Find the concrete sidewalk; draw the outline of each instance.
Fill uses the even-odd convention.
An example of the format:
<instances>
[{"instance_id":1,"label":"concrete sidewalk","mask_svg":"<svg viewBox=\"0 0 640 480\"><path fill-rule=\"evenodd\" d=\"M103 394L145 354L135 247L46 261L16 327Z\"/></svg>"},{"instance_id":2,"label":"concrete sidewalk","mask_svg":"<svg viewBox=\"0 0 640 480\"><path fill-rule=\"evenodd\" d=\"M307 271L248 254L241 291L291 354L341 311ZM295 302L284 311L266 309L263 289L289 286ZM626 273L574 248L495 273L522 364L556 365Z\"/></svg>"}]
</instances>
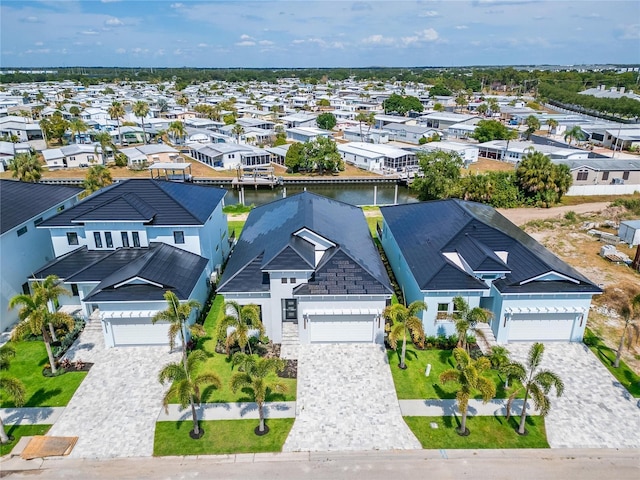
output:
<instances>
[{"instance_id":1,"label":"concrete sidewalk","mask_svg":"<svg viewBox=\"0 0 640 480\"><path fill-rule=\"evenodd\" d=\"M65 407L27 407L23 408L6 408L0 409L0 416L5 425L53 425L64 411Z\"/></svg>"},{"instance_id":2,"label":"concrete sidewalk","mask_svg":"<svg viewBox=\"0 0 640 480\"><path fill-rule=\"evenodd\" d=\"M257 404L250 402L242 402L240 403L218 403L202 404L196 407L198 419L203 420L235 420L258 419L259 417ZM264 407L265 418L295 418L296 402L265 402ZM170 404L168 410L168 414L163 407L156 421L170 421L191 420L191 408L189 407L182 409L176 404Z\"/></svg>"},{"instance_id":3,"label":"concrete sidewalk","mask_svg":"<svg viewBox=\"0 0 640 480\"><path fill-rule=\"evenodd\" d=\"M447 416L456 415L460 413L457 407L457 403L455 399L447 399L443 400L433 399L424 400L419 399L415 400L399 400L400 408L403 416ZM506 409L507 399L494 399L484 404L481 400L471 399L468 405L468 412L469 416L506 416ZM520 415L523 401L519 399L514 401L511 410L511 415L516 416ZM530 401L527 411L528 414L534 415L538 414Z\"/></svg>"}]
</instances>

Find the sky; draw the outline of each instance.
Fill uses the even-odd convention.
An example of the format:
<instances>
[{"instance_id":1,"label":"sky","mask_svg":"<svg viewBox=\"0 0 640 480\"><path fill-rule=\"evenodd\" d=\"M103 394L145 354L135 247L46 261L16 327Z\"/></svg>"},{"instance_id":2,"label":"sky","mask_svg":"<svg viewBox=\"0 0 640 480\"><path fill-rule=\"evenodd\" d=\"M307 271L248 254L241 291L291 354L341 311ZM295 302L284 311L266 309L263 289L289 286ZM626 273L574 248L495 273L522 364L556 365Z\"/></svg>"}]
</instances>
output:
<instances>
[{"instance_id":1,"label":"sky","mask_svg":"<svg viewBox=\"0 0 640 480\"><path fill-rule=\"evenodd\" d=\"M309 0L282 1L112 0L2 0L0 4L0 67L66 67L75 66L166 67L322 67L514 65L544 64L561 65L616 63L640 63L640 0L599 1L591 0L463 0L419 1L385 0L353 1Z\"/></svg>"}]
</instances>

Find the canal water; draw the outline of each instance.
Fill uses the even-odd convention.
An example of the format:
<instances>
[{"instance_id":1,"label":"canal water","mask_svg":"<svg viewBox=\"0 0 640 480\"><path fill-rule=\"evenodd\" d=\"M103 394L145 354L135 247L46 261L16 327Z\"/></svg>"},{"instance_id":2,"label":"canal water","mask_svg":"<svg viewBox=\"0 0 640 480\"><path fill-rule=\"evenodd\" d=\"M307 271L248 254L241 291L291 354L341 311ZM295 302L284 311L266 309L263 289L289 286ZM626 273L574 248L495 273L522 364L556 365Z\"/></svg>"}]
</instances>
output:
<instances>
[{"instance_id":1,"label":"canal water","mask_svg":"<svg viewBox=\"0 0 640 480\"><path fill-rule=\"evenodd\" d=\"M263 187L256 190L252 187L244 187L244 205L262 205L284 197L293 195L305 190L343 202L358 206L365 205L393 205L396 193L396 184L342 184L320 185L316 184L279 186L272 189ZM417 202L415 194L405 186L397 185L397 203L400 204ZM225 205L240 204L240 191L229 188L229 192L225 198Z\"/></svg>"}]
</instances>

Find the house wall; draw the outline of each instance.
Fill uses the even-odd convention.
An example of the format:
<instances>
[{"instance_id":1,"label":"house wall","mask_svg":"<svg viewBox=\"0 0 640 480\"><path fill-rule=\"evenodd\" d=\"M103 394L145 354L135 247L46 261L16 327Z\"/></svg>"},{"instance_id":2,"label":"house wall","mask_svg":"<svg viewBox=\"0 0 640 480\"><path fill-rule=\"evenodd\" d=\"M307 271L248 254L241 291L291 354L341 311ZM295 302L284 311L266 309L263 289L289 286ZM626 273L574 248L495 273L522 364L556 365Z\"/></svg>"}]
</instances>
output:
<instances>
[{"instance_id":1,"label":"house wall","mask_svg":"<svg viewBox=\"0 0 640 480\"><path fill-rule=\"evenodd\" d=\"M266 335L276 344L282 341L281 321L275 319L272 313L270 292L250 292L246 293L238 292L225 292L224 297L225 301L234 301L241 305L245 305L254 304L260 306L262 317L262 321L266 331Z\"/></svg>"},{"instance_id":2,"label":"house wall","mask_svg":"<svg viewBox=\"0 0 640 480\"><path fill-rule=\"evenodd\" d=\"M209 275L213 272L216 265L222 265L229 254L231 246L228 240L228 227L227 218L223 211L223 202L220 202L203 227L199 229L199 254L209 260L209 262L206 269Z\"/></svg>"},{"instance_id":3,"label":"house wall","mask_svg":"<svg viewBox=\"0 0 640 480\"><path fill-rule=\"evenodd\" d=\"M357 154L343 151L341 152L343 160L348 163L356 166L363 169L371 171L379 171L383 169L384 163L384 157L372 158L365 157Z\"/></svg>"},{"instance_id":4,"label":"house wall","mask_svg":"<svg viewBox=\"0 0 640 480\"><path fill-rule=\"evenodd\" d=\"M112 250L123 246L121 232L126 231L129 235L130 246L133 247L132 232L136 231L139 235L141 247L147 247L149 243L147 236L147 231L142 223L138 222L92 222L83 227L54 227L50 228L50 233L53 244L56 258L86 245L91 250L96 249L93 232L97 231L102 233L103 243L103 248L100 250ZM67 237L67 232L76 232L78 235L78 245L69 245ZM104 234L105 230L112 232L113 245L113 249L107 249ZM173 229L169 233L171 236L171 243L173 246ZM185 231L185 242L187 242L187 235Z\"/></svg>"},{"instance_id":5,"label":"house wall","mask_svg":"<svg viewBox=\"0 0 640 480\"><path fill-rule=\"evenodd\" d=\"M576 196L599 195L618 195L631 194L640 191L640 182L635 184L609 185L598 184L594 185L572 185L566 193L567 196Z\"/></svg>"},{"instance_id":6,"label":"house wall","mask_svg":"<svg viewBox=\"0 0 640 480\"><path fill-rule=\"evenodd\" d=\"M423 327L425 331L425 335L430 336L444 335L448 336L456 333L454 322L450 319L453 313L453 298L460 295L468 304L470 308L479 307L481 298L484 294L488 293L488 288L487 291L445 291L435 292L429 291L423 292L424 296L423 301L427 304L427 309L423 314ZM448 304L448 315L450 317L446 319L438 318L438 304Z\"/></svg>"},{"instance_id":7,"label":"house wall","mask_svg":"<svg viewBox=\"0 0 640 480\"><path fill-rule=\"evenodd\" d=\"M79 153L72 155L66 156L63 158L54 159L47 161L47 165L50 169L69 168L77 168L81 166L87 165L103 164L102 155L96 155L95 152L87 152L85 153Z\"/></svg>"},{"instance_id":8,"label":"house wall","mask_svg":"<svg viewBox=\"0 0 640 480\"><path fill-rule=\"evenodd\" d=\"M23 293L22 286L32 274L56 256L48 230L36 228L35 221L41 218L45 220L55 215L59 207L69 208L78 202L76 196L45 211L40 215L29 220L4 233L0 237L0 331L4 331L18 321L18 309L9 310L8 306L10 299L16 295ZM18 237L17 231L26 226L28 231Z\"/></svg>"}]
</instances>

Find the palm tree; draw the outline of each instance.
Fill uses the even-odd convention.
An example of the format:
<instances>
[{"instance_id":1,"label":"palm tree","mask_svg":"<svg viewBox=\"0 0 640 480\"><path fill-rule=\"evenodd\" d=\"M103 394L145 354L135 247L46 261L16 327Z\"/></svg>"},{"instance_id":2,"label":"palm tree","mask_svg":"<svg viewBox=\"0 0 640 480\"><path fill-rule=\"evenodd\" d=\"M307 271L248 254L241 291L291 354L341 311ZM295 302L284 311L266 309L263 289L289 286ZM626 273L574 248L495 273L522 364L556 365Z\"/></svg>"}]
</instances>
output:
<instances>
[{"instance_id":1,"label":"palm tree","mask_svg":"<svg viewBox=\"0 0 640 480\"><path fill-rule=\"evenodd\" d=\"M140 100L136 102L133 106L132 110L135 116L139 117L141 119L142 127L143 131L144 143L147 144L147 139L145 130L145 126L144 119L149 113L149 105L145 102Z\"/></svg>"},{"instance_id":2,"label":"palm tree","mask_svg":"<svg viewBox=\"0 0 640 480\"><path fill-rule=\"evenodd\" d=\"M159 321L169 322L169 328L168 333L170 350L173 351L176 338L179 333L181 343L183 359L186 360L187 348L185 330L188 328L192 336L202 336L206 333L201 325L198 324L188 325L188 321L191 315L192 311L197 310L202 306L195 299L191 299L185 302L181 302L173 291L167 290L164 295L168 308L155 314L152 319L153 324Z\"/></svg>"},{"instance_id":3,"label":"palm tree","mask_svg":"<svg viewBox=\"0 0 640 480\"><path fill-rule=\"evenodd\" d=\"M218 338L225 339L225 344L228 356L230 355L231 346L237 342L243 354L248 343L250 352L251 352L251 347L249 343L250 329L258 330L259 334L263 335L265 331L264 327L260 318L260 313L257 305L252 304L242 306L232 300L225 303L225 316L220 323L219 327Z\"/></svg>"},{"instance_id":4,"label":"palm tree","mask_svg":"<svg viewBox=\"0 0 640 480\"><path fill-rule=\"evenodd\" d=\"M87 174L83 182L83 186L85 189L85 197L92 193L112 184L112 178L108 168L103 165L93 165L88 169Z\"/></svg>"},{"instance_id":5,"label":"palm tree","mask_svg":"<svg viewBox=\"0 0 640 480\"><path fill-rule=\"evenodd\" d=\"M108 112L111 119L117 119L119 142L122 146L121 123L120 119L125 116L126 112L124 107L121 103L117 101L113 101L110 107L108 107Z\"/></svg>"},{"instance_id":6,"label":"palm tree","mask_svg":"<svg viewBox=\"0 0 640 480\"><path fill-rule=\"evenodd\" d=\"M49 312L46 301L42 293L36 288L33 294L20 294L12 297L9 303L9 308L12 309L18 306L22 306L18 314L20 321L15 327L11 335L12 340L20 340L29 334L36 335L42 335L45 345L52 373L56 374L57 370L51 347L51 337L46 327L51 323L54 327L61 326L66 326L70 331L74 325L74 319L69 315L63 312Z\"/></svg>"},{"instance_id":7,"label":"palm tree","mask_svg":"<svg viewBox=\"0 0 640 480\"><path fill-rule=\"evenodd\" d=\"M535 115L532 115L528 116L525 122L527 126L527 128L525 132L526 138L528 140L529 140L532 134L536 131L540 129L540 122L537 117L533 116Z\"/></svg>"},{"instance_id":8,"label":"palm tree","mask_svg":"<svg viewBox=\"0 0 640 480\"><path fill-rule=\"evenodd\" d=\"M576 125L573 126L573 127L565 132L564 139L566 142L568 138L568 144L571 145L572 141L576 140L580 141L584 139L584 134L580 126Z\"/></svg>"},{"instance_id":9,"label":"palm tree","mask_svg":"<svg viewBox=\"0 0 640 480\"><path fill-rule=\"evenodd\" d=\"M564 388L564 384L558 375L548 370L537 370L541 363L544 351L544 345L541 343L535 343L530 347L526 368L523 364L516 362L512 362L502 368L508 378L519 380L520 384L514 384L507 403L507 419L510 418L511 410L511 406L515 398L524 390L524 398L519 426L517 432L522 435L525 434L525 426L527 411L527 402L530 396L534 402L535 408L539 411L540 415L545 416L550 410L550 401L548 395L552 387L555 388L556 396L559 397L563 394Z\"/></svg>"},{"instance_id":10,"label":"palm tree","mask_svg":"<svg viewBox=\"0 0 640 480\"><path fill-rule=\"evenodd\" d=\"M69 108L69 114L70 114L75 117L78 117L81 111L79 107L75 105L74 105Z\"/></svg>"},{"instance_id":11,"label":"palm tree","mask_svg":"<svg viewBox=\"0 0 640 480\"><path fill-rule=\"evenodd\" d=\"M234 135L236 135L238 144L240 143L240 136L245 132L244 128L240 125L239 124L235 124L231 130Z\"/></svg>"},{"instance_id":12,"label":"palm tree","mask_svg":"<svg viewBox=\"0 0 640 480\"><path fill-rule=\"evenodd\" d=\"M107 151L112 150L115 158L115 150L116 150L109 132L100 132L94 135L94 139L97 143L94 149L94 153L98 156L98 147L99 145L102 158L102 163L106 165L108 162L108 155Z\"/></svg>"},{"instance_id":13,"label":"palm tree","mask_svg":"<svg viewBox=\"0 0 640 480\"><path fill-rule=\"evenodd\" d=\"M8 166L12 173L12 177L24 182L36 183L42 178L42 166L35 155L28 153L18 153Z\"/></svg>"},{"instance_id":14,"label":"palm tree","mask_svg":"<svg viewBox=\"0 0 640 480\"><path fill-rule=\"evenodd\" d=\"M185 137L187 132L183 122L181 121L175 121L169 124L168 132L175 138L182 139Z\"/></svg>"},{"instance_id":15,"label":"palm tree","mask_svg":"<svg viewBox=\"0 0 640 480\"><path fill-rule=\"evenodd\" d=\"M34 282L34 291L41 295L49 310L49 312L54 313L56 308L56 302L60 296L69 296L72 294L68 289L64 288L62 281L55 275L49 275L41 282ZM49 324L50 333L53 341L58 341L52 324Z\"/></svg>"},{"instance_id":16,"label":"palm tree","mask_svg":"<svg viewBox=\"0 0 640 480\"><path fill-rule=\"evenodd\" d=\"M632 331L628 341L629 346L632 343L634 336L636 341L640 338L640 325L634 322L640 318L640 293L639 293L632 297L631 297L620 306L618 310L619 315L623 318L624 322L623 328L618 347L614 364L614 368L618 368L620 363L621 356L626 334L630 327Z\"/></svg>"},{"instance_id":17,"label":"palm tree","mask_svg":"<svg viewBox=\"0 0 640 480\"><path fill-rule=\"evenodd\" d=\"M172 386L168 389L163 398L163 405L166 411L168 411L169 400L174 397L177 397L181 408L191 407L193 427L190 433L191 438L196 439L201 438L204 433L199 427L195 404L200 402L202 386L209 385L219 389L221 385L220 379L213 371L195 375L201 363L205 362L207 357L203 350L196 350L187 356L183 362L176 362L165 365L159 374L159 381L163 384L170 381Z\"/></svg>"},{"instance_id":18,"label":"palm tree","mask_svg":"<svg viewBox=\"0 0 640 480\"><path fill-rule=\"evenodd\" d=\"M396 350L398 340L402 339L402 348L399 369L406 369L406 363L405 365L407 336L410 334L414 342L418 342L424 338L424 332L421 319L417 316L420 312L427 310L427 305L422 301L414 301L407 307L401 304L396 304L387 306L383 312L384 319L390 323L390 329L388 335L388 340L393 350Z\"/></svg>"},{"instance_id":19,"label":"palm tree","mask_svg":"<svg viewBox=\"0 0 640 480\"><path fill-rule=\"evenodd\" d=\"M89 130L89 126L82 120L78 118L73 118L69 123L69 127L72 133L75 133L74 138L77 144L79 139L80 134Z\"/></svg>"},{"instance_id":20,"label":"palm tree","mask_svg":"<svg viewBox=\"0 0 640 480\"><path fill-rule=\"evenodd\" d=\"M26 390L23 383L19 379L3 374L0 378L0 391L13 400L14 404L18 407L22 406L25 402ZM15 356L15 349L9 345L4 345L0 350L0 370L8 369L9 365L9 359ZM0 420L0 443L4 444L9 442L9 438L6 432L1 417Z\"/></svg>"},{"instance_id":21,"label":"palm tree","mask_svg":"<svg viewBox=\"0 0 640 480\"><path fill-rule=\"evenodd\" d=\"M514 140L518 138L519 134L520 133L516 130L512 129L507 129L505 136L505 140L507 141L503 158L508 154L509 145L511 140Z\"/></svg>"},{"instance_id":22,"label":"palm tree","mask_svg":"<svg viewBox=\"0 0 640 480\"><path fill-rule=\"evenodd\" d=\"M489 379L483 376L484 372L490 369L490 361L485 357L481 357L474 361L465 350L461 348L455 348L453 354L456 364L456 368L447 370L441 373L439 379L444 384L451 382L456 382L461 386L456 394L456 399L458 404L458 408L462 415L461 424L457 434L465 436L469 434L466 424L468 409L468 401L477 390L481 395L484 403L486 403L495 396L496 391L495 384Z\"/></svg>"},{"instance_id":23,"label":"palm tree","mask_svg":"<svg viewBox=\"0 0 640 480\"><path fill-rule=\"evenodd\" d=\"M548 132L547 136L549 136L552 130L558 127L558 121L554 119L550 118L546 120L546 123L549 128L548 127Z\"/></svg>"},{"instance_id":24,"label":"palm tree","mask_svg":"<svg viewBox=\"0 0 640 480\"><path fill-rule=\"evenodd\" d=\"M372 112L360 112L354 119L359 122L360 132L360 139L364 140L362 132L362 123L368 125L367 136L370 130L370 129L375 123L375 114Z\"/></svg>"},{"instance_id":25,"label":"palm tree","mask_svg":"<svg viewBox=\"0 0 640 480\"><path fill-rule=\"evenodd\" d=\"M482 332L476 328L478 323L488 323L493 316L492 312L486 309L479 307L470 308L467 302L460 295L453 298L454 310L453 317L455 324L455 328L458 335L458 347L468 350L467 336L470 329L477 335L482 336Z\"/></svg>"},{"instance_id":26,"label":"palm tree","mask_svg":"<svg viewBox=\"0 0 640 480\"><path fill-rule=\"evenodd\" d=\"M258 407L259 419L259 425L255 431L256 435L263 435L268 433L268 429L265 425L264 416L264 403L270 392L274 392L283 393L287 391L287 386L281 381L274 377L274 374L283 370L286 364L285 361L279 358L258 358L251 355L246 355L241 353L235 355L233 359L234 365L239 365L239 371L232 376L231 381L231 387L234 392L246 388L251 390L254 400Z\"/></svg>"},{"instance_id":27,"label":"palm tree","mask_svg":"<svg viewBox=\"0 0 640 480\"><path fill-rule=\"evenodd\" d=\"M189 104L189 100L187 96L185 95L180 95L176 101L177 104L183 107L185 107Z\"/></svg>"},{"instance_id":28,"label":"palm tree","mask_svg":"<svg viewBox=\"0 0 640 480\"><path fill-rule=\"evenodd\" d=\"M476 108L476 112L484 116L486 115L489 109L487 103L482 103Z\"/></svg>"}]
</instances>

